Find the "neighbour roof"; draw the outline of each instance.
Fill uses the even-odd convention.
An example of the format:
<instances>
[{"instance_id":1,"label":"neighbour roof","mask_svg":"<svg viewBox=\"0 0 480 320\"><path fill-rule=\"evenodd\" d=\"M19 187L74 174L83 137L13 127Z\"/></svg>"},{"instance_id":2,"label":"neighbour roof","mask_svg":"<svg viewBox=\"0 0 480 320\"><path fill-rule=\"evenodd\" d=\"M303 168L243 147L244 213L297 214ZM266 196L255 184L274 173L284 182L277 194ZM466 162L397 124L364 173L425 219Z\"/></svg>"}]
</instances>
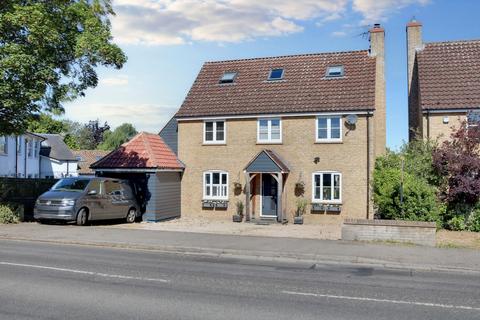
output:
<instances>
[{"instance_id":1,"label":"neighbour roof","mask_svg":"<svg viewBox=\"0 0 480 320\"><path fill-rule=\"evenodd\" d=\"M90 169L90 165L99 160L109 153L108 151L98 150L75 150L72 151L74 155L78 161L78 166L77 173L81 175L89 175L94 174L94 171Z\"/></svg>"},{"instance_id":2,"label":"neighbour roof","mask_svg":"<svg viewBox=\"0 0 480 320\"><path fill-rule=\"evenodd\" d=\"M273 151L268 149L265 149L258 153L246 166L244 170L248 172L276 172L276 171L288 173L290 170L289 168L279 155Z\"/></svg>"},{"instance_id":3,"label":"neighbour roof","mask_svg":"<svg viewBox=\"0 0 480 320\"><path fill-rule=\"evenodd\" d=\"M168 146L159 135L143 132L141 132L127 142L98 161L92 164L90 168L97 169L128 169L149 168L162 169L179 170L184 168L183 164L180 162L175 154Z\"/></svg>"},{"instance_id":4,"label":"neighbour roof","mask_svg":"<svg viewBox=\"0 0 480 320\"><path fill-rule=\"evenodd\" d=\"M205 63L176 116L181 118L211 116L283 113L373 110L375 105L375 58L369 56L368 50L358 51L298 55L213 62ZM344 69L344 77L326 78L327 67L342 65ZM271 69L284 68L283 79L274 81L268 81ZM220 79L225 72L237 72L234 82L229 84L220 84Z\"/></svg>"},{"instance_id":5,"label":"neighbour roof","mask_svg":"<svg viewBox=\"0 0 480 320\"><path fill-rule=\"evenodd\" d=\"M58 134L35 134L42 137L46 140L41 142L40 155L57 160L64 161L76 161L76 158L68 147L63 140L62 136Z\"/></svg>"},{"instance_id":6,"label":"neighbour roof","mask_svg":"<svg viewBox=\"0 0 480 320\"><path fill-rule=\"evenodd\" d=\"M418 70L420 94L421 105L423 109L458 109L480 108L480 40L471 40L469 41L461 41L429 43L425 44L425 48L417 53Z\"/></svg>"}]
</instances>

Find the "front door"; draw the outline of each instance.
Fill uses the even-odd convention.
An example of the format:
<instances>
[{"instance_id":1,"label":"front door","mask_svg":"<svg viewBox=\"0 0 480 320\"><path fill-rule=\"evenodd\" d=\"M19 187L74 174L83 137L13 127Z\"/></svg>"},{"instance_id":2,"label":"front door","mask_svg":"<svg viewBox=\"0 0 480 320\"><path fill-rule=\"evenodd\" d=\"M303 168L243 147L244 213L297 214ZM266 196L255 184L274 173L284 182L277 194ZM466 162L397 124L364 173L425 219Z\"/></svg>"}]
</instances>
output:
<instances>
[{"instance_id":1,"label":"front door","mask_svg":"<svg viewBox=\"0 0 480 320\"><path fill-rule=\"evenodd\" d=\"M277 217L277 202L278 184L275 178L270 174L262 174L262 209L261 216L266 217Z\"/></svg>"}]
</instances>

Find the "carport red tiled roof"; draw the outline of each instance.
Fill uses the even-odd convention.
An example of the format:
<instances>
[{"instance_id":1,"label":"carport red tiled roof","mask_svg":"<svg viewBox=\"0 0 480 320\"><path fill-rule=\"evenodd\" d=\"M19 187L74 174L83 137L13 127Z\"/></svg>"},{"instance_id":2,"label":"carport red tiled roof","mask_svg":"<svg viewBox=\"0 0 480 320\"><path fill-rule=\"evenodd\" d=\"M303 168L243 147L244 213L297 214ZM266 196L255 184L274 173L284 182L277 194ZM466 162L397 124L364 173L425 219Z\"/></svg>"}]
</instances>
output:
<instances>
[{"instance_id":1,"label":"carport red tiled roof","mask_svg":"<svg viewBox=\"0 0 480 320\"><path fill-rule=\"evenodd\" d=\"M480 40L471 40L467 41L460 41L429 43L425 43L425 48L417 53L417 60L421 105L424 110L434 110L455 109L460 108L465 109L476 108L480 107Z\"/></svg>"},{"instance_id":2,"label":"carport red tiled roof","mask_svg":"<svg viewBox=\"0 0 480 320\"><path fill-rule=\"evenodd\" d=\"M375 109L375 82L376 58L369 55L368 50L357 51L311 54L210 62L204 64L194 83L176 116L180 118L212 116L253 115L259 114L296 113L339 111L350 111L371 110ZM329 78L325 77L328 66L343 65L345 76L336 78ZM282 80L274 81L268 81L269 71L278 68L284 68L284 75ZM220 79L224 72L238 72L233 84L219 84Z\"/></svg>"},{"instance_id":3,"label":"carport red tiled roof","mask_svg":"<svg viewBox=\"0 0 480 320\"><path fill-rule=\"evenodd\" d=\"M184 168L183 164L180 162L175 154L168 146L159 135L149 133L141 132L117 149L113 151L98 161L92 164L91 168L98 169L139 169L144 168L153 169L159 169L180 170Z\"/></svg>"}]
</instances>

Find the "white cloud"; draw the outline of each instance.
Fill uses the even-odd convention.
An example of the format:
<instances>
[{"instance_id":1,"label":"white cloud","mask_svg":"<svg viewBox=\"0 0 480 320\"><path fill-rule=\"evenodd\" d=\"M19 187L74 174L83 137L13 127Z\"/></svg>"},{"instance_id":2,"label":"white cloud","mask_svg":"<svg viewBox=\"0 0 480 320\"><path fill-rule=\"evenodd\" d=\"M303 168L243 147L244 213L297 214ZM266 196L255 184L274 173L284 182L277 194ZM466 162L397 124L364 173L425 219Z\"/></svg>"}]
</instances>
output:
<instances>
[{"instance_id":1,"label":"white cloud","mask_svg":"<svg viewBox=\"0 0 480 320\"><path fill-rule=\"evenodd\" d=\"M84 123L98 118L102 124L105 120L112 128L114 128L124 123L130 123L134 125L138 131L144 131L157 133L175 113L178 108L151 104L140 104L136 105L124 104L85 104L77 103L75 105L71 105L66 108L65 117L79 122Z\"/></svg>"},{"instance_id":2,"label":"white cloud","mask_svg":"<svg viewBox=\"0 0 480 320\"><path fill-rule=\"evenodd\" d=\"M348 34L344 31L335 31L330 34L334 37L344 37Z\"/></svg>"},{"instance_id":3,"label":"white cloud","mask_svg":"<svg viewBox=\"0 0 480 320\"><path fill-rule=\"evenodd\" d=\"M371 23L381 21L385 21L387 17L395 12L408 6L417 4L422 5L427 5L431 0L353 0L353 9L358 12L362 14L364 18L362 23Z\"/></svg>"},{"instance_id":4,"label":"white cloud","mask_svg":"<svg viewBox=\"0 0 480 320\"><path fill-rule=\"evenodd\" d=\"M315 21L317 26L321 26L329 22L345 17L350 8L364 16L362 23L369 23L387 20L388 16L405 7L416 4L425 5L431 0L277 0L273 1L259 0L115 0L114 6L117 16L112 19L113 33L118 43L144 45L174 45L190 43L194 41L207 41L224 43L245 41L259 37L281 36L303 31L302 22L311 20Z\"/></svg>"},{"instance_id":5,"label":"white cloud","mask_svg":"<svg viewBox=\"0 0 480 320\"><path fill-rule=\"evenodd\" d=\"M99 83L104 85L111 86L123 86L128 85L129 81L129 79L127 75L118 75L118 76L100 79Z\"/></svg>"}]
</instances>

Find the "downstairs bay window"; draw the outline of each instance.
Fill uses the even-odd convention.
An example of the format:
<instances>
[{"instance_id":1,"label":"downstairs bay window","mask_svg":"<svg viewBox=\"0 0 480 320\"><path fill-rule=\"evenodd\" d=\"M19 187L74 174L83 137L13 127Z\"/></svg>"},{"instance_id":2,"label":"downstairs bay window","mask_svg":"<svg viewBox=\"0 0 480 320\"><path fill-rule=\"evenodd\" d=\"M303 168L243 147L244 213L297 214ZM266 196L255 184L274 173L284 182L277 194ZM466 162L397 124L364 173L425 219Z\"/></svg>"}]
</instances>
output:
<instances>
[{"instance_id":1,"label":"downstairs bay window","mask_svg":"<svg viewBox=\"0 0 480 320\"><path fill-rule=\"evenodd\" d=\"M228 200L228 173L223 171L208 171L203 173L203 199L208 200Z\"/></svg>"},{"instance_id":2,"label":"downstairs bay window","mask_svg":"<svg viewBox=\"0 0 480 320\"><path fill-rule=\"evenodd\" d=\"M312 198L312 202L323 203L341 203L341 173L337 172L314 172L313 175Z\"/></svg>"}]
</instances>

